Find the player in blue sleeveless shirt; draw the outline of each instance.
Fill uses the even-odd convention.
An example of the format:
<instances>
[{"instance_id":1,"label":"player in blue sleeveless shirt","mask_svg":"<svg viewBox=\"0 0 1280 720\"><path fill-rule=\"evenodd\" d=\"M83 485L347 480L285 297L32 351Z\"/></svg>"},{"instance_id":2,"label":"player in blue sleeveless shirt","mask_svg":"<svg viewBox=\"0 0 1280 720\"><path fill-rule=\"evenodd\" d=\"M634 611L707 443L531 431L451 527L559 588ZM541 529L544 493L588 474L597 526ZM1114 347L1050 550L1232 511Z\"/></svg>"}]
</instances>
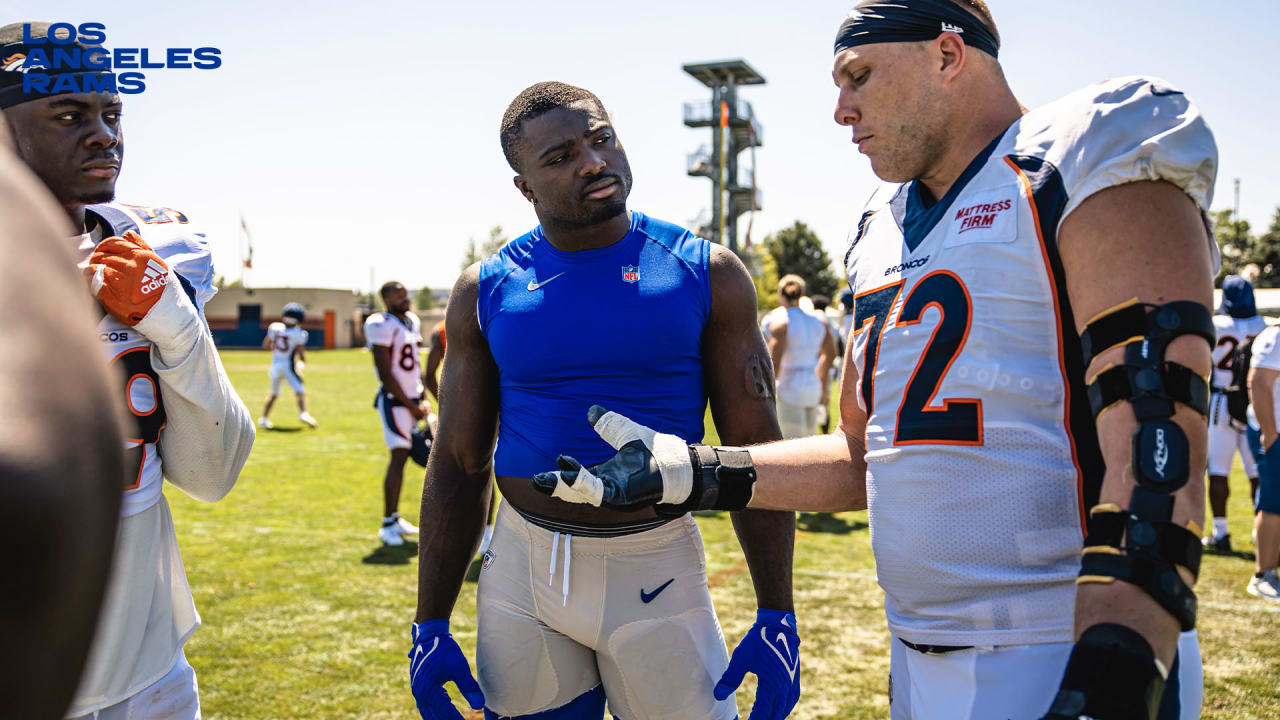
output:
<instances>
[{"instance_id":1,"label":"player in blue sleeveless shirt","mask_svg":"<svg viewBox=\"0 0 1280 720\"><path fill-rule=\"evenodd\" d=\"M790 585L793 514L747 511L734 516L761 607L756 625L730 659L710 600L700 535L690 515L661 516L650 508L629 513L567 504L534 491L527 480L566 452L585 462L601 462L615 454L588 423L587 409L602 398L648 425L692 443L701 439L708 399L722 440L742 444L778 439L770 367L755 321L754 286L736 255L685 230L625 208L632 180L627 158L600 101L590 92L559 83L540 83L519 94L503 117L502 144L520 192L533 206L541 225L463 273L455 286L446 321L450 357L440 383L441 428L426 475L421 518L419 602L409 666L413 691L423 717L458 717L442 686L451 680L487 718L603 718L606 699L616 719L725 720L738 717L733 692L747 671L760 677L755 709L764 718L784 718L799 697L798 648ZM491 469L506 500L480 574L477 602L477 683L448 630L448 621L484 520Z\"/></svg>"}]
</instances>

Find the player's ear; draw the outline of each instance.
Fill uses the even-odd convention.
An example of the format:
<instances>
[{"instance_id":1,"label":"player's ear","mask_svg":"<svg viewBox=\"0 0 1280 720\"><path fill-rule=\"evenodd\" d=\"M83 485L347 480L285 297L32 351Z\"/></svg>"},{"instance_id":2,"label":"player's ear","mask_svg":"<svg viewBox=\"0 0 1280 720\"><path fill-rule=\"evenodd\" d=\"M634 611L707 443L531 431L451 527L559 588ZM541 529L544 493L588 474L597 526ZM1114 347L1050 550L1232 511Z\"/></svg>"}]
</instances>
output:
<instances>
[{"instance_id":1,"label":"player's ear","mask_svg":"<svg viewBox=\"0 0 1280 720\"><path fill-rule=\"evenodd\" d=\"M513 176L513 183L525 198L532 204L536 205L537 201L535 195L525 179L520 175Z\"/></svg>"}]
</instances>

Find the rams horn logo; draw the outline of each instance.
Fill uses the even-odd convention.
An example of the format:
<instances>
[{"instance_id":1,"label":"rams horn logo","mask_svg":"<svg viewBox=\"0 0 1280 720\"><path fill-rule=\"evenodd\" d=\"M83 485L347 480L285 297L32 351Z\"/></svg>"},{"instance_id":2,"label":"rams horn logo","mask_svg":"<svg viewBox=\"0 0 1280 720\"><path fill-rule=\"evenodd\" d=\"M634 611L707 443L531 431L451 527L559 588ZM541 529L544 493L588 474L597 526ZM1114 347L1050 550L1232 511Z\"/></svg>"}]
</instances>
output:
<instances>
[{"instance_id":1,"label":"rams horn logo","mask_svg":"<svg viewBox=\"0 0 1280 720\"><path fill-rule=\"evenodd\" d=\"M25 66L26 55L21 53L16 53L5 58L0 64L0 71L18 72L25 73L30 69Z\"/></svg>"}]
</instances>

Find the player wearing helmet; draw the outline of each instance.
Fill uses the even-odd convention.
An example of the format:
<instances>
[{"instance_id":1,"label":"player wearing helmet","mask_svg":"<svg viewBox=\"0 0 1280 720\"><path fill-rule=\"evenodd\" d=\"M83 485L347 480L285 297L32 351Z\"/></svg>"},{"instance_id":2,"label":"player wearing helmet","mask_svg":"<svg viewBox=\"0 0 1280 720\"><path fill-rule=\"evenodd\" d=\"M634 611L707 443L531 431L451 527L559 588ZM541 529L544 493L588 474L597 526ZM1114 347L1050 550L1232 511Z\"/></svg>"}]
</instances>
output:
<instances>
[{"instance_id":1,"label":"player wearing helmet","mask_svg":"<svg viewBox=\"0 0 1280 720\"><path fill-rule=\"evenodd\" d=\"M270 386L269 394L265 401L263 414L258 421L259 426L265 429L273 429L269 414L279 394L282 380L287 381L297 400L300 421L313 428L317 427L317 421L308 411L304 384L300 372L305 365L305 348L308 338L308 332L300 327L305 317L305 310L302 305L290 302L283 308L281 320L270 324L261 348L272 350L272 363L269 370Z\"/></svg>"}]
</instances>

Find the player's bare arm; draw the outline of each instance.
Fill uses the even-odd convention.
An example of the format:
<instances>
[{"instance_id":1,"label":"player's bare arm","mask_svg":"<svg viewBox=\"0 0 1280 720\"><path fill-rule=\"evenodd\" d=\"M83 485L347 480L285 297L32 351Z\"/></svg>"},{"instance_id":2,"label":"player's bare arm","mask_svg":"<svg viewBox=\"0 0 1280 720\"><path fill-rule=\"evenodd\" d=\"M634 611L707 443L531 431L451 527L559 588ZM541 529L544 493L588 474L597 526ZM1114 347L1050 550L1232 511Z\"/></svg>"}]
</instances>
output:
<instances>
[{"instance_id":1,"label":"player's bare arm","mask_svg":"<svg viewBox=\"0 0 1280 720\"><path fill-rule=\"evenodd\" d=\"M498 371L476 317L479 265L467 269L455 285L445 321L453 359L445 368L441 381L440 432L433 447L426 474L420 518L418 622L449 617L484 524L490 488L490 478L498 414Z\"/></svg>"},{"instance_id":2,"label":"player's bare arm","mask_svg":"<svg viewBox=\"0 0 1280 720\"><path fill-rule=\"evenodd\" d=\"M1133 299L1157 305L1182 300L1212 306L1212 268L1203 222L1193 201L1174 185L1160 182L1139 182L1107 189L1091 197L1063 221L1060 232L1060 250L1077 331L1083 331L1087 322ZM1138 631L1149 642L1166 669L1171 666L1177 646L1179 621L1142 589L1127 582L1083 582L1078 589L1075 624L1077 634L1098 623L1118 623ZM1139 427L1131 402L1117 402L1097 417L1097 432L1107 468L1099 504L1131 508L1134 487L1133 456L1134 433ZM1184 431L1189 442L1189 480L1173 496L1172 522L1197 534L1204 515L1206 447L1206 420L1201 414L1178 402L1172 420ZM1210 347L1204 339L1186 334L1169 343L1164 360L1179 363L1205 378L1211 370ZM1115 347L1097 356L1086 370L1086 380L1092 382L1107 366L1124 364L1124 347ZM1178 568L1187 585L1195 584L1193 576L1185 567Z\"/></svg>"},{"instance_id":3,"label":"player's bare arm","mask_svg":"<svg viewBox=\"0 0 1280 720\"><path fill-rule=\"evenodd\" d=\"M775 377L778 368L782 367L782 360L786 350L788 331L788 323L785 315L780 315L775 322L768 326L769 334L767 344L769 356Z\"/></svg>"},{"instance_id":4,"label":"player's bare arm","mask_svg":"<svg viewBox=\"0 0 1280 720\"><path fill-rule=\"evenodd\" d=\"M1255 366L1250 368L1248 380L1250 397L1250 401L1256 415L1261 433L1262 448L1265 452L1277 439L1277 432L1274 397L1272 390L1275 383L1280 377L1280 371Z\"/></svg>"},{"instance_id":5,"label":"player's bare arm","mask_svg":"<svg viewBox=\"0 0 1280 720\"><path fill-rule=\"evenodd\" d=\"M444 354L444 348L438 333L432 332L430 336L430 347L424 369L423 383L429 393L439 402L440 397L438 373Z\"/></svg>"},{"instance_id":6,"label":"player's bare arm","mask_svg":"<svg viewBox=\"0 0 1280 720\"><path fill-rule=\"evenodd\" d=\"M779 440L780 434L775 413L771 382L760 382L764 352L763 341L755 325L756 292L748 273L737 256L723 246L712 245L710 259L711 311L704 337L704 371L712 415L722 443L734 445L747 445ZM744 510L733 515L733 523L753 577L759 607L792 612L791 576L794 517L790 512Z\"/></svg>"},{"instance_id":7,"label":"player's bare arm","mask_svg":"<svg viewBox=\"0 0 1280 720\"><path fill-rule=\"evenodd\" d=\"M825 407L829 401L831 371L838 352L835 335L828 324L819 353L819 360L817 371L821 389L820 404Z\"/></svg>"},{"instance_id":8,"label":"player's bare arm","mask_svg":"<svg viewBox=\"0 0 1280 720\"><path fill-rule=\"evenodd\" d=\"M857 402L858 372L851 360L853 343L848 344L840 401L841 423L832 434L766 443L745 448L710 448L692 445L682 454L670 435L661 435L663 449L648 447L659 471L626 474L597 466L578 472L553 471L535 476L532 483L540 492L574 502L606 507L640 507L666 502L665 512L698 509L751 509L819 512L835 512L866 509L865 412ZM772 376L762 360L748 366L748 392L772 393ZM597 406L588 416L598 432L608 432L611 426L633 422ZM734 465L717 472L726 458ZM667 478L687 478L687 482L666 482Z\"/></svg>"},{"instance_id":9,"label":"player's bare arm","mask_svg":"<svg viewBox=\"0 0 1280 720\"><path fill-rule=\"evenodd\" d=\"M421 420L425 415L418 401L411 398L404 392L399 383L394 377L392 370L391 348L383 345L373 345L371 349L378 377L384 392L390 394L410 412L415 419Z\"/></svg>"}]
</instances>

